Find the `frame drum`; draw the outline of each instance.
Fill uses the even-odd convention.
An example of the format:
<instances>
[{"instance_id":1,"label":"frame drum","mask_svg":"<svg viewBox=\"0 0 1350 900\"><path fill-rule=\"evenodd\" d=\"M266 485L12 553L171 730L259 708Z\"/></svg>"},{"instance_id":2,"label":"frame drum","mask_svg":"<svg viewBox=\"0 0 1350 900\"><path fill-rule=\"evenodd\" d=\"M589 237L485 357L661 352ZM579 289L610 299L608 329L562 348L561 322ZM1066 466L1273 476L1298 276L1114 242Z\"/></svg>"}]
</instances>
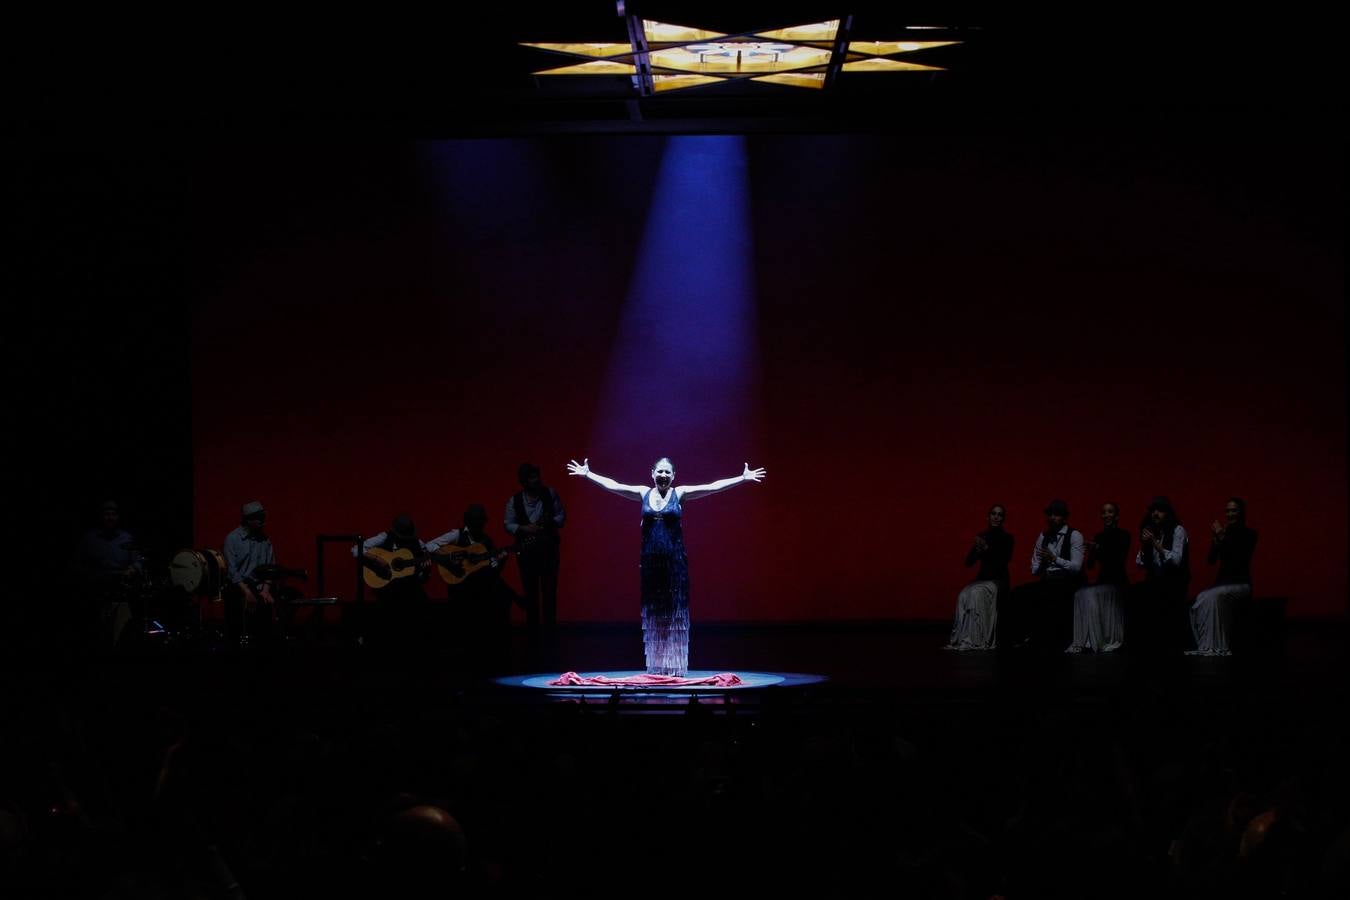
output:
<instances>
[{"instance_id":1,"label":"frame drum","mask_svg":"<svg viewBox=\"0 0 1350 900\"><path fill-rule=\"evenodd\" d=\"M170 580L173 585L182 589L189 594L195 594L205 581L206 569L205 557L198 551L189 549L178 552L172 559L169 566L169 574Z\"/></svg>"},{"instance_id":2,"label":"frame drum","mask_svg":"<svg viewBox=\"0 0 1350 900\"><path fill-rule=\"evenodd\" d=\"M217 600L221 598L227 577L227 571L224 558L218 551L210 549L185 549L176 554L170 562L169 573L171 583L191 595L207 596Z\"/></svg>"}]
</instances>

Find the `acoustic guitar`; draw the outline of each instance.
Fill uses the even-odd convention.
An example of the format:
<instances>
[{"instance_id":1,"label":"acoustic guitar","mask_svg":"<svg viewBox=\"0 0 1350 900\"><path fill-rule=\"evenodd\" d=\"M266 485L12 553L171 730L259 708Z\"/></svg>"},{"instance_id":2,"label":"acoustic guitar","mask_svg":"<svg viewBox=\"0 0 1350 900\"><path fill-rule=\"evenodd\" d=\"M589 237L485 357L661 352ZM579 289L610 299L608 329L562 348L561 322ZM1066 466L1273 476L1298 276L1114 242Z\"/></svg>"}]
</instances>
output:
<instances>
[{"instance_id":1,"label":"acoustic guitar","mask_svg":"<svg viewBox=\"0 0 1350 900\"><path fill-rule=\"evenodd\" d=\"M363 579L368 586L377 590L385 587L398 579L417 576L419 572L419 561L415 558L411 549L406 548L390 551L379 548L372 548L365 551L365 555L375 559L384 564L383 570L371 565L368 560L362 559Z\"/></svg>"},{"instance_id":2,"label":"acoustic guitar","mask_svg":"<svg viewBox=\"0 0 1350 900\"><path fill-rule=\"evenodd\" d=\"M492 552L481 542L462 547L451 547L429 555L437 564L438 572L447 585L458 585L479 570L489 567L505 558L509 554L520 550L520 545L514 545Z\"/></svg>"}]
</instances>

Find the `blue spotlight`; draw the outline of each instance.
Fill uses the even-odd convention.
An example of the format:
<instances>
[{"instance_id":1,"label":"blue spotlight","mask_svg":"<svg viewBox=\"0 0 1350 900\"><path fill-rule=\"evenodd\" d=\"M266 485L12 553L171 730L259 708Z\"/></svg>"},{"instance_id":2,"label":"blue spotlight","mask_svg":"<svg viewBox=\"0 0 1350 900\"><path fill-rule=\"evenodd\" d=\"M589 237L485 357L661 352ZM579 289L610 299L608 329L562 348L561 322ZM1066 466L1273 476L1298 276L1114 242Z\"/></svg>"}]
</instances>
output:
<instances>
[{"instance_id":1,"label":"blue spotlight","mask_svg":"<svg viewBox=\"0 0 1350 900\"><path fill-rule=\"evenodd\" d=\"M649 464L658 455L669 453L681 459L706 461L707 470L738 466L747 448L757 375L752 243L744 139L738 136L681 136L667 139L636 268L612 350L605 395L589 451L594 460L604 459L605 471L623 477L641 477L625 470L638 461ZM694 477L704 474L704 462L688 473Z\"/></svg>"}]
</instances>

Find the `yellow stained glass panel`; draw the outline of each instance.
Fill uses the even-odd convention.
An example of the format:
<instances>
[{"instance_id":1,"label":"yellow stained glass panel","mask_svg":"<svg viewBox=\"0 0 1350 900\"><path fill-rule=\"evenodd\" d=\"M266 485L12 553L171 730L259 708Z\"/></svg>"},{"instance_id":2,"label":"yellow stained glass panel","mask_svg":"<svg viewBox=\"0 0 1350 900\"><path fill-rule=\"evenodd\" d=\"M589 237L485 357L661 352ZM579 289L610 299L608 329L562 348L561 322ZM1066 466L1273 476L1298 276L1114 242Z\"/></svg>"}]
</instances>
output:
<instances>
[{"instance_id":1,"label":"yellow stained glass panel","mask_svg":"<svg viewBox=\"0 0 1350 900\"><path fill-rule=\"evenodd\" d=\"M712 40L727 36L723 33L710 31L648 20L643 20L643 26L646 39L649 45L662 42L683 42Z\"/></svg>"},{"instance_id":2,"label":"yellow stained glass panel","mask_svg":"<svg viewBox=\"0 0 1350 900\"><path fill-rule=\"evenodd\" d=\"M760 37L791 42L802 41L833 41L838 31L839 19L822 22L791 27L765 32L756 32Z\"/></svg>"},{"instance_id":3,"label":"yellow stained glass panel","mask_svg":"<svg viewBox=\"0 0 1350 900\"><path fill-rule=\"evenodd\" d=\"M679 75L652 75L653 87L656 93L701 85L726 80L720 77L697 75L681 74Z\"/></svg>"},{"instance_id":4,"label":"yellow stained glass panel","mask_svg":"<svg viewBox=\"0 0 1350 900\"><path fill-rule=\"evenodd\" d=\"M629 43L522 43L522 45L552 51L592 57L609 57L631 52L632 48Z\"/></svg>"},{"instance_id":5,"label":"yellow stained glass panel","mask_svg":"<svg viewBox=\"0 0 1350 900\"><path fill-rule=\"evenodd\" d=\"M928 66L888 59L875 58L845 63L842 69L846 72L887 72L910 71L946 71L941 67Z\"/></svg>"},{"instance_id":6,"label":"yellow stained glass panel","mask_svg":"<svg viewBox=\"0 0 1350 900\"><path fill-rule=\"evenodd\" d=\"M693 44L686 47L651 52L652 65L689 72L713 74L771 73L828 64L831 53L826 50L782 44L767 44L747 42Z\"/></svg>"},{"instance_id":7,"label":"yellow stained glass panel","mask_svg":"<svg viewBox=\"0 0 1350 900\"><path fill-rule=\"evenodd\" d=\"M771 75L757 76L750 80L768 82L804 88L819 89L824 88L825 78L825 73L784 73Z\"/></svg>"},{"instance_id":8,"label":"yellow stained glass panel","mask_svg":"<svg viewBox=\"0 0 1350 900\"><path fill-rule=\"evenodd\" d=\"M928 42L906 41L856 41L849 43L848 47L850 51L862 53L874 56L887 56L902 53L962 43L958 41L932 41Z\"/></svg>"},{"instance_id":9,"label":"yellow stained glass panel","mask_svg":"<svg viewBox=\"0 0 1350 900\"><path fill-rule=\"evenodd\" d=\"M539 75L627 75L636 74L636 68L633 64L602 60L598 61L582 63L575 65L538 71L532 74Z\"/></svg>"}]
</instances>

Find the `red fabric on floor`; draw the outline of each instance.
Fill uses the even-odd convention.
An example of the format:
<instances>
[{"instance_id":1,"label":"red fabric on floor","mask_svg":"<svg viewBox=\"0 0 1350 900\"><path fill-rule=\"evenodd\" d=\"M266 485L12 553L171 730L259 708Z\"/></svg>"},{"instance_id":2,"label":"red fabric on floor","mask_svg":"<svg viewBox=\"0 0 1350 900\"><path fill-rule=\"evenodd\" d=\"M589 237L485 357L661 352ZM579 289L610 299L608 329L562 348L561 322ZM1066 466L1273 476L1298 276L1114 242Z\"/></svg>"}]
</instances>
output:
<instances>
[{"instance_id":1,"label":"red fabric on floor","mask_svg":"<svg viewBox=\"0 0 1350 900\"><path fill-rule=\"evenodd\" d=\"M675 687L700 686L733 687L742 684L740 677L731 673L721 673L716 675L697 678L648 674L642 674L617 678L602 676L584 677L575 672L566 672L548 684L558 686L600 686L633 687L664 686Z\"/></svg>"}]
</instances>

